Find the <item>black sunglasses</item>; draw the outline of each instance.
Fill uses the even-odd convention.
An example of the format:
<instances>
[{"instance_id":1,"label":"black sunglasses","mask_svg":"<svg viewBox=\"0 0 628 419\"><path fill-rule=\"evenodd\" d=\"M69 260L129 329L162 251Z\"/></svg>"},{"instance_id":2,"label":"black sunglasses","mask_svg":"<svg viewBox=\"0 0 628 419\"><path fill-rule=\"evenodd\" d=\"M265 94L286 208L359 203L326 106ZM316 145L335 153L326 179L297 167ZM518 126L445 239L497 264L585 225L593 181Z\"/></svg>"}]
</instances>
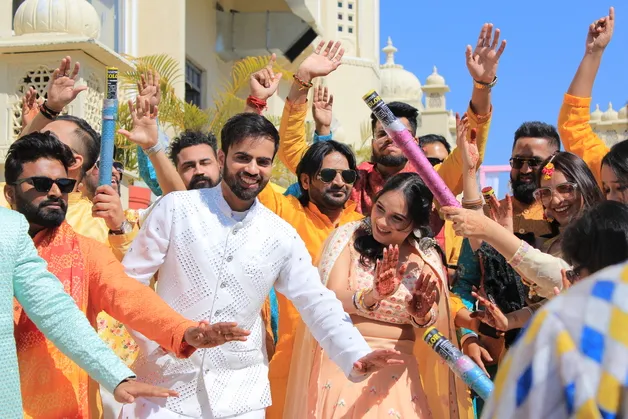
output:
<instances>
[{"instance_id":1,"label":"black sunglasses","mask_svg":"<svg viewBox=\"0 0 628 419\"><path fill-rule=\"evenodd\" d=\"M113 163L113 167L114 169L122 174L122 173L124 170L124 165L121 163L117 161L114 161ZM100 169L100 161L97 161L95 165L96 167L96 168Z\"/></svg>"},{"instance_id":2,"label":"black sunglasses","mask_svg":"<svg viewBox=\"0 0 628 419\"><path fill-rule=\"evenodd\" d=\"M113 167L120 175L120 181L122 181L124 169L124 165L121 163L117 161L114 161L113 163ZM98 160L94 166L100 170L100 161Z\"/></svg>"},{"instance_id":3,"label":"black sunglasses","mask_svg":"<svg viewBox=\"0 0 628 419\"><path fill-rule=\"evenodd\" d=\"M347 169L343 170L339 169L326 168L320 170L318 174L318 179L325 183L331 183L336 177L339 172L342 178L343 182L347 184L353 184L357 179L357 173L355 170Z\"/></svg>"},{"instance_id":4,"label":"black sunglasses","mask_svg":"<svg viewBox=\"0 0 628 419\"><path fill-rule=\"evenodd\" d=\"M534 157L530 158L514 157L509 160L509 161L512 168L517 170L522 168L525 162L526 163L527 163L530 168L537 168L542 162L542 160L538 158Z\"/></svg>"},{"instance_id":5,"label":"black sunglasses","mask_svg":"<svg viewBox=\"0 0 628 419\"><path fill-rule=\"evenodd\" d=\"M432 166L435 166L439 164L443 163L444 160L442 159L437 158L433 157L427 157L428 160Z\"/></svg>"},{"instance_id":6,"label":"black sunglasses","mask_svg":"<svg viewBox=\"0 0 628 419\"><path fill-rule=\"evenodd\" d=\"M54 180L48 177L36 176L38 177L32 177L20 179L13 183L13 185L19 185L23 183L28 183L32 184L34 188L37 192L44 193L48 193L54 184L56 184L60 191L60 192L64 194L71 193L74 189L77 180L66 178L60 178Z\"/></svg>"}]
</instances>

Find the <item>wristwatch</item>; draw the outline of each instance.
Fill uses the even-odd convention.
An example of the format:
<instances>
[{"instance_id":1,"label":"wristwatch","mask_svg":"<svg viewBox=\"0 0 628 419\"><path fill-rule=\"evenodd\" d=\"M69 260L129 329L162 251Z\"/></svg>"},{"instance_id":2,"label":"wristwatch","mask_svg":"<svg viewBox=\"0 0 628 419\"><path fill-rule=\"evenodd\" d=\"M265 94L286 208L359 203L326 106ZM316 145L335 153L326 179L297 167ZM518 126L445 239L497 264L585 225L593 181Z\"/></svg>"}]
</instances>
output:
<instances>
[{"instance_id":1,"label":"wristwatch","mask_svg":"<svg viewBox=\"0 0 628 419\"><path fill-rule=\"evenodd\" d=\"M112 235L122 235L130 233L132 231L132 227L131 223L127 220L124 220L119 229L117 230L109 230L109 234Z\"/></svg>"}]
</instances>

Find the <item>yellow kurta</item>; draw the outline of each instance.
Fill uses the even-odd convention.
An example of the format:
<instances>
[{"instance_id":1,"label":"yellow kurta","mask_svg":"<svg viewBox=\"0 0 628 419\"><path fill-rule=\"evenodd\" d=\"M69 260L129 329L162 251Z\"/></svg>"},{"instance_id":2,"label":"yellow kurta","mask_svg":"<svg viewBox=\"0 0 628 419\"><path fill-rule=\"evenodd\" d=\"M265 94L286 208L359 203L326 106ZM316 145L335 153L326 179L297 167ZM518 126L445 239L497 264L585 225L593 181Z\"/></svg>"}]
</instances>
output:
<instances>
[{"instance_id":1,"label":"yellow kurta","mask_svg":"<svg viewBox=\"0 0 628 419\"><path fill-rule=\"evenodd\" d=\"M601 187L601 161L608 152L609 148L599 136L594 132L589 123L590 119L590 111L591 97L583 98L565 94L562 106L560 111L557 128L566 151L570 152L577 155L585 161Z\"/></svg>"},{"instance_id":2,"label":"yellow kurta","mask_svg":"<svg viewBox=\"0 0 628 419\"><path fill-rule=\"evenodd\" d=\"M130 234L120 235L108 235L109 229L103 219L92 217L92 203L79 192L72 192L68 198L68 208L66 216L66 220L77 233L95 240L108 246L119 261L121 261L137 233L136 227ZM134 362L137 355L137 345L121 323L103 312L98 315L97 322L99 337L129 366Z\"/></svg>"},{"instance_id":3,"label":"yellow kurta","mask_svg":"<svg viewBox=\"0 0 628 419\"><path fill-rule=\"evenodd\" d=\"M294 227L304 242L316 266L318 262L319 254L326 239L337 226L362 219L362 215L354 211L355 203L348 202L344 211L336 224L332 224L328 217L321 213L317 207L310 202L305 208L294 196L285 196L276 192L271 186L267 186L258 197L263 204ZM267 409L267 417L271 419L276 418L282 418L295 336L297 327L301 321L299 314L291 302L281 294L277 293L279 312L278 340L274 355L270 362L269 376L271 387L272 406Z\"/></svg>"}]
</instances>

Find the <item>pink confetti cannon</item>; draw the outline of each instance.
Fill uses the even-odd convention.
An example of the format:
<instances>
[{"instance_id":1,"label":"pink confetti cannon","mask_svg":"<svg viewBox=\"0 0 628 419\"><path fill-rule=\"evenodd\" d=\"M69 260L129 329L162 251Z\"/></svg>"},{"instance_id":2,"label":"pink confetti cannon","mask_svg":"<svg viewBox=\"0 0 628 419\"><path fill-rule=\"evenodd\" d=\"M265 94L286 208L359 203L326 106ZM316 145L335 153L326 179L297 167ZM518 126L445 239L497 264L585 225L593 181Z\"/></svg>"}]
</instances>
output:
<instances>
[{"instance_id":1,"label":"pink confetti cannon","mask_svg":"<svg viewBox=\"0 0 628 419\"><path fill-rule=\"evenodd\" d=\"M365 95L363 99L376 117L381 123L387 133L394 142L402 151L408 159L415 167L418 173L441 206L447 206L460 207L461 205L432 166L418 145L415 139L401 122L394 116L392 112L377 92L373 90Z\"/></svg>"}]
</instances>

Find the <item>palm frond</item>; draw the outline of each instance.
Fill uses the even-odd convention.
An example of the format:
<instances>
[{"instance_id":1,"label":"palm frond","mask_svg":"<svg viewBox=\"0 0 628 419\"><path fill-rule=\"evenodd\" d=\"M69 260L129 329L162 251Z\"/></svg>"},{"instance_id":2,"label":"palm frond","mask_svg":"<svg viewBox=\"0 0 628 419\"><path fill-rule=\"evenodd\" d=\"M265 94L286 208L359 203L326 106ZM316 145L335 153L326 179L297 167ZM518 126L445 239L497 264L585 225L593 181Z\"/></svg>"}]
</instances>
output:
<instances>
[{"instance_id":1,"label":"palm frond","mask_svg":"<svg viewBox=\"0 0 628 419\"><path fill-rule=\"evenodd\" d=\"M179 62L166 54L158 54L140 57L125 56L135 65L136 69L132 71L123 73L121 77L123 87L127 89L136 89L136 83L140 80L140 76L148 70L153 70L159 73L161 81L162 87L172 87L182 76L182 70L179 65Z\"/></svg>"},{"instance_id":2,"label":"palm frond","mask_svg":"<svg viewBox=\"0 0 628 419\"><path fill-rule=\"evenodd\" d=\"M188 130L203 131L207 130L210 122L210 116L207 111L205 111L194 105L186 102L184 102L184 116L183 121L184 129Z\"/></svg>"}]
</instances>

